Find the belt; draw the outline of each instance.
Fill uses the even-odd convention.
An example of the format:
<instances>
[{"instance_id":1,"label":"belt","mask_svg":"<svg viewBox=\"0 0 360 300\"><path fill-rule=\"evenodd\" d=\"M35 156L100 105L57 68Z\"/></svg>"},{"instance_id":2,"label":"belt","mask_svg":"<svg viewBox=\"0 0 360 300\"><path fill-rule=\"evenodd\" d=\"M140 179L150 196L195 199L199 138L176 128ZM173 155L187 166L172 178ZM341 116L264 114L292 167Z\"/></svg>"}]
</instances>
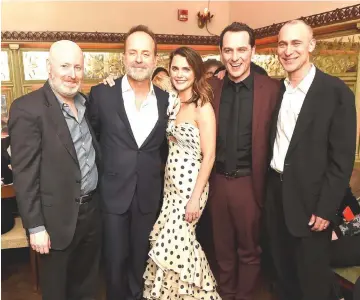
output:
<instances>
[{"instance_id":1,"label":"belt","mask_svg":"<svg viewBox=\"0 0 360 300\"><path fill-rule=\"evenodd\" d=\"M90 202L92 200L94 193L95 195L96 190L94 190L85 195L83 195L75 199L76 202L80 204L82 204Z\"/></svg>"},{"instance_id":2,"label":"belt","mask_svg":"<svg viewBox=\"0 0 360 300\"><path fill-rule=\"evenodd\" d=\"M240 167L234 170L227 172L225 170L224 164L222 163L216 163L216 173L223 175L227 178L236 178L243 177L251 175L252 171L251 168L247 167Z\"/></svg>"},{"instance_id":3,"label":"belt","mask_svg":"<svg viewBox=\"0 0 360 300\"><path fill-rule=\"evenodd\" d=\"M284 176L282 172L278 172L278 171L273 169L273 168L270 167L270 174L271 174L276 177L281 181L283 181L284 177Z\"/></svg>"}]
</instances>

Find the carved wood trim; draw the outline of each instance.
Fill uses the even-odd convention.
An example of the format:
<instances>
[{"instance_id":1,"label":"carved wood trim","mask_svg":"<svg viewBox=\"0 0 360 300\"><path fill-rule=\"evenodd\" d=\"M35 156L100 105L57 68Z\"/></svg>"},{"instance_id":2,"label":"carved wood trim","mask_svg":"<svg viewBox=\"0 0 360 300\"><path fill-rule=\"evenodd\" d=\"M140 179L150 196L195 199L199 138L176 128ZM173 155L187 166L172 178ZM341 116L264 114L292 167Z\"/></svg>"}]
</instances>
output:
<instances>
[{"instance_id":1,"label":"carved wood trim","mask_svg":"<svg viewBox=\"0 0 360 300\"><path fill-rule=\"evenodd\" d=\"M29 32L6 31L1 33L2 42L52 42L64 39L82 43L115 43L119 44L124 42L125 33L113 33L91 32L55 32L51 31L41 32ZM156 37L158 44L165 44L170 45L174 44L185 45L218 45L218 36L205 36L183 35L157 34Z\"/></svg>"},{"instance_id":2,"label":"carved wood trim","mask_svg":"<svg viewBox=\"0 0 360 300\"><path fill-rule=\"evenodd\" d=\"M118 52L123 49L124 43L94 43L78 42L77 44L84 50L94 50L105 51L109 50L110 51L114 51ZM20 49L25 49L40 50L49 49L53 42L16 42L16 43ZM204 53L208 52L211 53L218 51L218 44L214 45L189 45L195 50ZM157 47L158 52L167 51L172 51L179 47L179 45L173 44L158 44ZM15 42L6 42L1 42L1 46L3 49L8 48L10 44L14 44Z\"/></svg>"}]
</instances>

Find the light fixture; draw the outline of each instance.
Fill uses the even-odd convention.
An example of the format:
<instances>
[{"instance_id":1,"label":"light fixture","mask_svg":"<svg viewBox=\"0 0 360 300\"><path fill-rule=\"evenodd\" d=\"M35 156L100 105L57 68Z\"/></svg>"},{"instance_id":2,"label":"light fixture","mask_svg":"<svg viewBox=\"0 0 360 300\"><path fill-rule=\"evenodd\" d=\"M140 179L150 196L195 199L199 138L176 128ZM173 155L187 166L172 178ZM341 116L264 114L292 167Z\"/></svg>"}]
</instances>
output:
<instances>
[{"instance_id":1,"label":"light fixture","mask_svg":"<svg viewBox=\"0 0 360 300\"><path fill-rule=\"evenodd\" d=\"M203 12L201 12L199 11L197 15L198 19L198 26L199 28L203 28L208 25L206 24L209 23L210 23L212 18L215 16L211 14L207 6L206 8L204 8Z\"/></svg>"}]
</instances>

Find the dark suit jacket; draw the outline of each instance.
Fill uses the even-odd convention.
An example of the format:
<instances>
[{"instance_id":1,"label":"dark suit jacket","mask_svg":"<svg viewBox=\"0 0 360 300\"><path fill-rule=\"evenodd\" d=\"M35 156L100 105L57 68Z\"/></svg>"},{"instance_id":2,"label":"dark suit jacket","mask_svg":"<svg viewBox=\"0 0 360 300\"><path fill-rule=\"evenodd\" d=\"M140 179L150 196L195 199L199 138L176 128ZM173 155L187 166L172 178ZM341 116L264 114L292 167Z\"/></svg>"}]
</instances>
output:
<instances>
[{"instance_id":1,"label":"dark suit jacket","mask_svg":"<svg viewBox=\"0 0 360 300\"><path fill-rule=\"evenodd\" d=\"M101 84L92 88L90 95L90 121L98 137L103 157L103 170L100 182L100 186L103 209L106 213L121 214L127 211L134 196L135 191L139 202L140 210L144 213L154 212L158 209L161 196L162 172L161 148L165 141L165 132L168 118L167 111L169 94L154 86L157 101L159 118L155 126L141 147L139 148L133 135L124 105L121 86L122 77L115 80L115 86L111 87Z\"/></svg>"},{"instance_id":2,"label":"dark suit jacket","mask_svg":"<svg viewBox=\"0 0 360 300\"><path fill-rule=\"evenodd\" d=\"M268 75L265 69L258 65L252 62L251 63L250 65L251 71L258 73L262 75L264 75L268 76Z\"/></svg>"},{"instance_id":3,"label":"dark suit jacket","mask_svg":"<svg viewBox=\"0 0 360 300\"><path fill-rule=\"evenodd\" d=\"M10 142L10 140L9 135L8 137L2 138L1 139L1 177L4 179L2 180L4 184L9 184L13 182L13 177L12 172L9 167L11 163L11 158L7 151L7 147L8 149Z\"/></svg>"},{"instance_id":4,"label":"dark suit jacket","mask_svg":"<svg viewBox=\"0 0 360 300\"><path fill-rule=\"evenodd\" d=\"M354 95L350 89L338 78L328 75L317 69L314 80L304 100L287 153L284 164L283 201L286 225L293 236L306 236L312 234L307 225L312 214L327 220L335 220L336 212L343 198L349 183L354 163L356 139L356 115ZM271 136L271 151L273 150L277 129L278 114L281 106L280 100L272 123ZM284 84L282 84L282 95L285 90Z\"/></svg>"},{"instance_id":5,"label":"dark suit jacket","mask_svg":"<svg viewBox=\"0 0 360 300\"><path fill-rule=\"evenodd\" d=\"M253 107L252 130L252 175L255 197L256 200L259 206L262 207L264 195L265 179L267 168L269 135L271 119L279 97L279 81L276 80L264 75L254 72L254 88ZM213 77L209 82L213 88L214 96L214 107L217 123L218 126L220 104L222 89L224 81Z\"/></svg>"},{"instance_id":6,"label":"dark suit jacket","mask_svg":"<svg viewBox=\"0 0 360 300\"><path fill-rule=\"evenodd\" d=\"M66 248L72 240L76 226L79 204L74 201L80 196L81 182L81 173L76 153L68 127L57 99L47 81L43 87L17 99L11 105L9 120L9 131L11 142L12 165L14 178L14 183L19 210L25 228L34 228L43 224L50 236L52 249L60 250ZM93 145L96 151L97 163L99 158L99 148L93 132L88 121L93 140Z\"/></svg>"}]
</instances>

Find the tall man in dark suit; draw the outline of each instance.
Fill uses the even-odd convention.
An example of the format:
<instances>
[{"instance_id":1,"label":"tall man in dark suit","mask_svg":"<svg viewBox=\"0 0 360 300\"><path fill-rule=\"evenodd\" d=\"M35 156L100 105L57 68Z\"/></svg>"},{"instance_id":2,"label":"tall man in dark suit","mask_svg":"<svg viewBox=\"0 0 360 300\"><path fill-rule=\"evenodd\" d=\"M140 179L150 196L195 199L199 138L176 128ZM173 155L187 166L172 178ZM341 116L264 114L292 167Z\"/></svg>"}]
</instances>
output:
<instances>
[{"instance_id":1,"label":"tall man in dark suit","mask_svg":"<svg viewBox=\"0 0 360 300\"><path fill-rule=\"evenodd\" d=\"M165 132L167 121L168 94L152 84L150 79L156 63L156 43L154 34L145 26L139 25L131 29L126 35L125 44L124 62L126 70L125 76L115 80L115 85L111 87L102 84L92 88L90 96L91 123L99 137L103 156L103 174L101 178L101 193L104 225L107 296L108 300L142 299L143 277L148 251L148 238L155 221L160 202L161 192L161 159L160 150L165 140Z\"/></svg>"},{"instance_id":2,"label":"tall man in dark suit","mask_svg":"<svg viewBox=\"0 0 360 300\"><path fill-rule=\"evenodd\" d=\"M354 95L348 87L339 79L323 73L310 62L310 54L314 49L316 44L310 27L300 20L294 20L284 25L278 36L278 57L288 76L282 83L282 99L275 112L271 130L271 146L272 153L268 180L266 206L267 227L269 231L269 240L279 283L280 296L282 300L327 300L331 299L332 276L329 266L329 251L331 236L330 222L336 218L336 212L348 186L354 162L356 134L356 115Z\"/></svg>"},{"instance_id":3,"label":"tall man in dark suit","mask_svg":"<svg viewBox=\"0 0 360 300\"><path fill-rule=\"evenodd\" d=\"M266 176L269 129L270 120L278 98L279 86L278 82L264 75L251 71L250 64L255 51L255 42L254 31L245 24L235 22L224 29L220 36L220 48L222 60L226 67L227 73L223 80L215 78L210 81L214 92L214 107L218 123L216 164L210 187L212 191L209 200L209 207L213 228L215 254L219 270L217 275L220 290L220 294L223 300L246 299L252 299L260 268L260 258L259 233L261 209L263 204L264 190L264 181Z\"/></svg>"},{"instance_id":4,"label":"tall man in dark suit","mask_svg":"<svg viewBox=\"0 0 360 300\"><path fill-rule=\"evenodd\" d=\"M96 139L89 125L86 114L86 99L79 92L84 73L84 60L82 52L78 45L70 41L58 41L51 46L47 66L49 78L43 87L14 101L10 109L9 128L11 144L14 183L19 210L24 226L29 231L31 247L41 254L41 284L43 300L58 300L79 299L84 300L95 299L98 270L101 248L101 226L96 189L98 181L97 161L99 152Z\"/></svg>"}]
</instances>

